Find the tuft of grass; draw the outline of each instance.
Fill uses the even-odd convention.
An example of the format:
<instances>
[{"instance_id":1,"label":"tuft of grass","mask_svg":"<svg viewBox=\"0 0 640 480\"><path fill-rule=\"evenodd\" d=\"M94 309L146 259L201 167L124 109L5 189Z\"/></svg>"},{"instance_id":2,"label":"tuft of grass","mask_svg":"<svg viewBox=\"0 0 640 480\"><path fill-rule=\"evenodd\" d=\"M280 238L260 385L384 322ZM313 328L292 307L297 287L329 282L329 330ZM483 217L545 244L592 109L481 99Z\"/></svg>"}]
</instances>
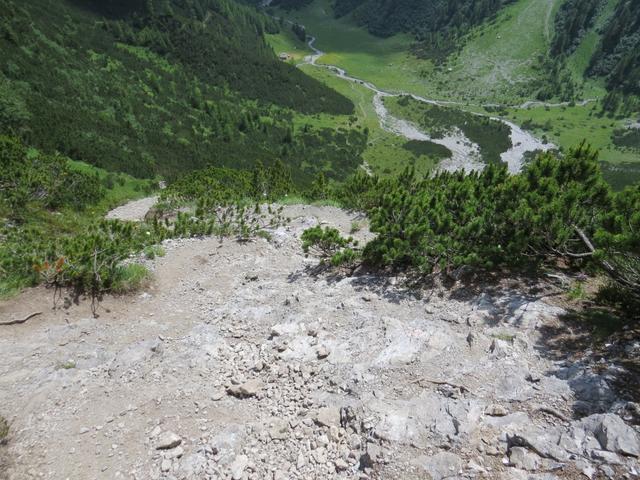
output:
<instances>
[{"instance_id":1,"label":"tuft of grass","mask_svg":"<svg viewBox=\"0 0 640 480\"><path fill-rule=\"evenodd\" d=\"M149 279L151 275L149 271L145 266L138 264L130 264L118 268L113 283L112 291L117 294L131 293L142 288Z\"/></svg>"},{"instance_id":2,"label":"tuft of grass","mask_svg":"<svg viewBox=\"0 0 640 480\"><path fill-rule=\"evenodd\" d=\"M166 253L165 249L159 245L153 245L145 248L143 252L146 258L152 260L156 258L157 257L163 257L167 254Z\"/></svg>"},{"instance_id":3,"label":"tuft of grass","mask_svg":"<svg viewBox=\"0 0 640 480\"><path fill-rule=\"evenodd\" d=\"M491 334L491 337L496 339L501 340L512 343L515 339L515 335L502 332L501 333Z\"/></svg>"},{"instance_id":4,"label":"tuft of grass","mask_svg":"<svg viewBox=\"0 0 640 480\"><path fill-rule=\"evenodd\" d=\"M68 361L61 362L57 364L56 369L61 369L68 370L76 368L76 364L75 361L71 360L66 360Z\"/></svg>"},{"instance_id":5,"label":"tuft of grass","mask_svg":"<svg viewBox=\"0 0 640 480\"><path fill-rule=\"evenodd\" d=\"M265 230L258 230L256 233L257 237L262 238L270 242L272 240L272 236L271 233Z\"/></svg>"},{"instance_id":6,"label":"tuft of grass","mask_svg":"<svg viewBox=\"0 0 640 480\"><path fill-rule=\"evenodd\" d=\"M576 282L567 293L569 299L574 301L578 300L582 300L586 298L587 294L583 282Z\"/></svg>"},{"instance_id":7,"label":"tuft of grass","mask_svg":"<svg viewBox=\"0 0 640 480\"><path fill-rule=\"evenodd\" d=\"M358 232L362 229L362 227L361 223L357 221L353 221L351 224L350 233L353 234L357 233Z\"/></svg>"},{"instance_id":8,"label":"tuft of grass","mask_svg":"<svg viewBox=\"0 0 640 480\"><path fill-rule=\"evenodd\" d=\"M5 444L8 438L10 427L8 421L2 416L0 416L0 445L1 445Z\"/></svg>"}]
</instances>

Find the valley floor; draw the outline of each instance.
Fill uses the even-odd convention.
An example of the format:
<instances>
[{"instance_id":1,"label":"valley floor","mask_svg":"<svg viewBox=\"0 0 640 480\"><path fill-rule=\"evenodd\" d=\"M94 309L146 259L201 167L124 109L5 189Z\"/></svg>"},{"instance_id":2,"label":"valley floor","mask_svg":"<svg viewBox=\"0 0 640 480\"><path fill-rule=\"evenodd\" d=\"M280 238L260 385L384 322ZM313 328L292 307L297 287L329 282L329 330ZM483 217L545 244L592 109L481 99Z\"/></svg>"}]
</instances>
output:
<instances>
[{"instance_id":1,"label":"valley floor","mask_svg":"<svg viewBox=\"0 0 640 480\"><path fill-rule=\"evenodd\" d=\"M165 242L166 256L149 262L156 279L136 297L104 298L94 319L87 301L51 308L53 292L37 288L0 304L1 318L20 318L37 310L45 313L24 324L1 327L0 408L12 425L9 445L0 448L7 479L299 479L360 478L403 479L485 478L489 479L638 478L638 430L621 420L637 421L638 406L620 399L612 386L626 371L617 363L569 357L554 348L552 331L566 332L562 308L553 305L544 285L502 281L476 289L408 291L399 279L362 274L351 277L316 273L317 259L303 256L299 238L304 229L319 223L332 225L347 233L355 220L364 227L354 235L363 241L370 236L363 219L331 207L289 206L284 213L293 221L272 233L272 238L246 243L211 238Z\"/></svg>"}]
</instances>

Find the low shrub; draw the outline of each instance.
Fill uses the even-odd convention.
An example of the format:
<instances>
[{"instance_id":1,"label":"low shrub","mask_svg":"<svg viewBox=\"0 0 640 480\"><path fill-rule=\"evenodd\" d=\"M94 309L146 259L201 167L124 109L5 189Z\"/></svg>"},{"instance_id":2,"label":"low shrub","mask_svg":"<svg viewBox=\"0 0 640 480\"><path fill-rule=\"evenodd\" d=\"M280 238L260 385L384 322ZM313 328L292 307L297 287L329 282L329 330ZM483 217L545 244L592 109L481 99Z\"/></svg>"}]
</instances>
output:
<instances>
[{"instance_id":1,"label":"low shrub","mask_svg":"<svg viewBox=\"0 0 640 480\"><path fill-rule=\"evenodd\" d=\"M355 249L357 242L350 237L346 238L342 237L337 229L328 227L315 226L304 231L301 237L303 251L306 253L313 253L321 258L321 263L324 264L328 261L332 266L338 266L354 264L360 257L360 253Z\"/></svg>"}]
</instances>

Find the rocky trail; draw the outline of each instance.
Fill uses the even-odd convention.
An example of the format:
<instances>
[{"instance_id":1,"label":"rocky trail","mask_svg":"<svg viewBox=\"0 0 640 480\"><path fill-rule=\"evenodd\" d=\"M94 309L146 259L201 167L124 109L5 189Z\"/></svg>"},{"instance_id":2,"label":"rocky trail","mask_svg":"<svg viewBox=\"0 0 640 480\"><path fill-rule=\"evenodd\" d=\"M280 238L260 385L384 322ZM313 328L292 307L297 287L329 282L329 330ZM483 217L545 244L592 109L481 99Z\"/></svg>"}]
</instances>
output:
<instances>
[{"instance_id":1,"label":"rocky trail","mask_svg":"<svg viewBox=\"0 0 640 480\"><path fill-rule=\"evenodd\" d=\"M142 221L147 213L156 203L158 198L154 196L152 197L148 197L129 202L121 206L110 211L106 216L106 218L111 220L132 221Z\"/></svg>"},{"instance_id":2,"label":"rocky trail","mask_svg":"<svg viewBox=\"0 0 640 480\"><path fill-rule=\"evenodd\" d=\"M38 288L0 304L0 318L23 318L36 310L44 313L22 324L0 327L0 413L11 422L11 439L0 451L4 479L274 479L520 479L639 478L638 405L621 399L613 386L625 369L612 361L571 356L555 349L549 331L564 331L561 307L552 304L544 285L500 281L482 288L407 290L402 279L363 274L351 277L317 272L318 259L303 256L299 238L303 230L318 223L332 225L347 234L356 220L364 227L355 236L363 241L370 237L364 220L332 207L289 206L285 212L292 222L271 232L271 238L246 243L208 238L165 242L166 256L145 261L156 275L144 291L132 297L104 297L97 318L92 317L89 302L60 302L52 309L53 292ZM638 356L639 344L619 345Z\"/></svg>"}]
</instances>

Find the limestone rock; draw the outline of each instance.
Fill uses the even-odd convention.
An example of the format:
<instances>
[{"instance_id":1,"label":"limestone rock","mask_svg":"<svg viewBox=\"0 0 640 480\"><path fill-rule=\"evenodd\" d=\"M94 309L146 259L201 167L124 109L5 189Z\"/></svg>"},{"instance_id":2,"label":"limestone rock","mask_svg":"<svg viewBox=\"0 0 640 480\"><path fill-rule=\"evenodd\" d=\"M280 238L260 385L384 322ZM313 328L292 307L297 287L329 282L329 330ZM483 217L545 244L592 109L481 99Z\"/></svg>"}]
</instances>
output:
<instances>
[{"instance_id":1,"label":"limestone rock","mask_svg":"<svg viewBox=\"0 0 640 480\"><path fill-rule=\"evenodd\" d=\"M584 429L595 437L601 445L602 449L608 451L636 457L640 456L640 440L637 433L630 427L619 417L613 414L596 414L583 419L581 423Z\"/></svg>"},{"instance_id":2,"label":"limestone rock","mask_svg":"<svg viewBox=\"0 0 640 480\"><path fill-rule=\"evenodd\" d=\"M169 431L165 431L159 435L158 439L156 443L156 449L161 450L166 450L175 448L179 446L182 442L182 438L173 432Z\"/></svg>"},{"instance_id":3,"label":"limestone rock","mask_svg":"<svg viewBox=\"0 0 640 480\"><path fill-rule=\"evenodd\" d=\"M488 407L487 406L486 414L490 416L499 417L503 417L507 415L508 415L508 411L502 406L497 404L493 404Z\"/></svg>"},{"instance_id":4,"label":"limestone rock","mask_svg":"<svg viewBox=\"0 0 640 480\"><path fill-rule=\"evenodd\" d=\"M230 467L231 475L233 480L238 480L242 479L244 472L248 465L249 461L248 457L244 455L237 455Z\"/></svg>"},{"instance_id":5,"label":"limestone rock","mask_svg":"<svg viewBox=\"0 0 640 480\"><path fill-rule=\"evenodd\" d=\"M340 415L340 409L335 407L325 407L319 409L316 413L313 418L314 422L321 426L329 427L333 426L340 427L341 416Z\"/></svg>"},{"instance_id":6,"label":"limestone rock","mask_svg":"<svg viewBox=\"0 0 640 480\"><path fill-rule=\"evenodd\" d=\"M233 385L227 389L227 393L235 397L240 398L247 398L256 396L262 387L262 382L257 379L253 379L239 385Z\"/></svg>"},{"instance_id":7,"label":"limestone rock","mask_svg":"<svg viewBox=\"0 0 640 480\"><path fill-rule=\"evenodd\" d=\"M463 460L457 455L447 452L442 452L430 457L426 457L419 460L418 463L431 478L433 480L441 480L451 478L456 478L463 466Z\"/></svg>"},{"instance_id":8,"label":"limestone rock","mask_svg":"<svg viewBox=\"0 0 640 480\"><path fill-rule=\"evenodd\" d=\"M509 452L509 459L511 464L518 468L531 471L537 469L540 463L540 457L523 447L512 447Z\"/></svg>"}]
</instances>

